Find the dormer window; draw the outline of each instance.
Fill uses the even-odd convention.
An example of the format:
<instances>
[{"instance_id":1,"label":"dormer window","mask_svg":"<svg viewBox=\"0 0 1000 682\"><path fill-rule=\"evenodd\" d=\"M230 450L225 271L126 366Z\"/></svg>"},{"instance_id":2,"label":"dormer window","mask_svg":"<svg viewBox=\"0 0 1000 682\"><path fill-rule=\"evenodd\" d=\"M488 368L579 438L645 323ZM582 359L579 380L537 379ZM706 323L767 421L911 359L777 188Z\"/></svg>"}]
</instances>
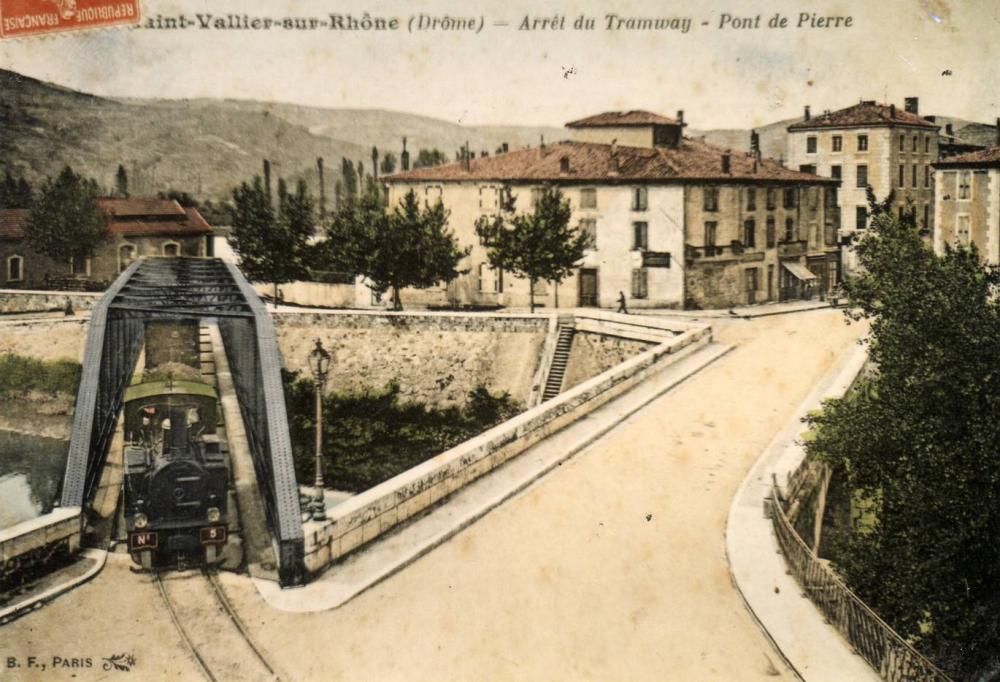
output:
<instances>
[{"instance_id":1,"label":"dormer window","mask_svg":"<svg viewBox=\"0 0 1000 682\"><path fill-rule=\"evenodd\" d=\"M568 174L570 171L570 160L568 156L562 156L560 159L560 173L564 174Z\"/></svg>"}]
</instances>

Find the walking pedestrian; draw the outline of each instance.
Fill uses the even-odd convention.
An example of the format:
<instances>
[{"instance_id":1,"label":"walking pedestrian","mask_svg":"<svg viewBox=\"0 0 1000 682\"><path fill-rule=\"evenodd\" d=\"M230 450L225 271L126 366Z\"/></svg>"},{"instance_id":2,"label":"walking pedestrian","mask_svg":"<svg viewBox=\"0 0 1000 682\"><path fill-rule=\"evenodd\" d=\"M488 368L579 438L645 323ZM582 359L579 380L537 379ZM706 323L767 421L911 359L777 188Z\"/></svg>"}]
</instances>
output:
<instances>
[{"instance_id":1,"label":"walking pedestrian","mask_svg":"<svg viewBox=\"0 0 1000 682\"><path fill-rule=\"evenodd\" d=\"M618 298L618 308L617 313L628 314L626 303L626 299L623 291L620 291Z\"/></svg>"}]
</instances>

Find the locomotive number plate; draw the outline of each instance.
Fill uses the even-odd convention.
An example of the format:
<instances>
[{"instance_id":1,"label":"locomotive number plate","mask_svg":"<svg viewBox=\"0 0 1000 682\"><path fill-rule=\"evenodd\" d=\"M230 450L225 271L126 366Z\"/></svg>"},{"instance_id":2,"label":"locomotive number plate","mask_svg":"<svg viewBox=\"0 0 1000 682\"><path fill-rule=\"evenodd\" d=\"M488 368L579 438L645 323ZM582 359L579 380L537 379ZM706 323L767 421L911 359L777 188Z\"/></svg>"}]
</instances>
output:
<instances>
[{"instance_id":1,"label":"locomotive number plate","mask_svg":"<svg viewBox=\"0 0 1000 682\"><path fill-rule=\"evenodd\" d=\"M156 549L158 546L158 534L155 532L136 532L129 534L129 547L131 551L138 551L148 549Z\"/></svg>"},{"instance_id":2,"label":"locomotive number plate","mask_svg":"<svg viewBox=\"0 0 1000 682\"><path fill-rule=\"evenodd\" d=\"M227 539L227 528L224 526L217 526L215 527L205 527L200 529L200 535L201 543L205 545L214 544L224 544Z\"/></svg>"}]
</instances>

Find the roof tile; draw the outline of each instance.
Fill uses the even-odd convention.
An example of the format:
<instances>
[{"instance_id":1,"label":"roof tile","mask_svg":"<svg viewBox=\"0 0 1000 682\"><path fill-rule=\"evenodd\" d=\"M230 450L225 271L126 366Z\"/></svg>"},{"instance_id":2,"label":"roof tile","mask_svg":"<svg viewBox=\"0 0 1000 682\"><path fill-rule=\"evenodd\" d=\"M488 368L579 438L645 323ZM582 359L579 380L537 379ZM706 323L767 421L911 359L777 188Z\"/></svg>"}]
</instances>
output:
<instances>
[{"instance_id":1,"label":"roof tile","mask_svg":"<svg viewBox=\"0 0 1000 682\"><path fill-rule=\"evenodd\" d=\"M572 128L583 127L607 127L661 125L680 125L679 121L650 112L639 110L629 111L610 111L567 123L566 127Z\"/></svg>"},{"instance_id":2,"label":"roof tile","mask_svg":"<svg viewBox=\"0 0 1000 682\"><path fill-rule=\"evenodd\" d=\"M858 104L832 112L822 114L788 126L788 131L793 132L798 130L893 125L902 125L919 127L934 128L939 127L920 116L906 111L902 108L870 101L863 101Z\"/></svg>"}]
</instances>

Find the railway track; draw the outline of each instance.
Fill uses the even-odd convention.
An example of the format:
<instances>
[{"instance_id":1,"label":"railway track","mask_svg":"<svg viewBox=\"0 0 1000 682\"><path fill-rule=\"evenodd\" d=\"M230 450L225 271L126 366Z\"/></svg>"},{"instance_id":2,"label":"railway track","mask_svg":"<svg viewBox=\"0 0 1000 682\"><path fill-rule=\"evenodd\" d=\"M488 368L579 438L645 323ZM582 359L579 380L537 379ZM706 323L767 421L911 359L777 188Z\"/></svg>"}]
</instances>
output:
<instances>
[{"instance_id":1,"label":"railway track","mask_svg":"<svg viewBox=\"0 0 1000 682\"><path fill-rule=\"evenodd\" d=\"M209 682L279 682L280 678L275 669L249 634L245 624L233 608L216 575L203 569L200 573L170 573L167 577L156 573L154 580L170 617L182 641Z\"/></svg>"}]
</instances>

